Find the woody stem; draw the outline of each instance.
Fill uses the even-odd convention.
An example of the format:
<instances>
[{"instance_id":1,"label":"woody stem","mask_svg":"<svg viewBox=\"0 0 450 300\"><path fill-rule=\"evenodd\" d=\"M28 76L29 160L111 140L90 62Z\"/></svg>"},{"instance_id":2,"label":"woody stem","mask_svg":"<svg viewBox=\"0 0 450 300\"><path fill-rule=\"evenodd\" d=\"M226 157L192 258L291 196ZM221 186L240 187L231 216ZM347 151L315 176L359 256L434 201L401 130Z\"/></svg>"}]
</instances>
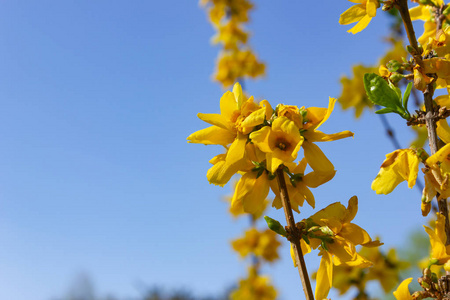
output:
<instances>
[{"instance_id":1,"label":"woody stem","mask_svg":"<svg viewBox=\"0 0 450 300\"><path fill-rule=\"evenodd\" d=\"M425 116L431 154L435 154L439 149L436 129L435 108L433 105L434 82L427 85L426 90L423 92L426 115ZM407 0L397 0L396 5L401 15L407 34L410 44L415 50L413 56L417 65L422 66L423 63L420 50L418 44L413 27L409 12ZM448 211L447 199L439 199L439 193L437 195L439 211L445 218L446 245L450 245L450 225ZM442 22L436 25L442 26ZM442 28L437 28L437 32Z\"/></svg>"},{"instance_id":2,"label":"woody stem","mask_svg":"<svg viewBox=\"0 0 450 300\"><path fill-rule=\"evenodd\" d=\"M295 238L291 240L291 245L293 248L298 269L306 299L307 300L314 300L314 296L312 290L311 285L303 255L300 244L300 239ZM290 233L294 233L299 229L297 229L292 211L284 175L283 169L280 168L276 171L276 175L280 191L280 195L288 227Z\"/></svg>"}]
</instances>

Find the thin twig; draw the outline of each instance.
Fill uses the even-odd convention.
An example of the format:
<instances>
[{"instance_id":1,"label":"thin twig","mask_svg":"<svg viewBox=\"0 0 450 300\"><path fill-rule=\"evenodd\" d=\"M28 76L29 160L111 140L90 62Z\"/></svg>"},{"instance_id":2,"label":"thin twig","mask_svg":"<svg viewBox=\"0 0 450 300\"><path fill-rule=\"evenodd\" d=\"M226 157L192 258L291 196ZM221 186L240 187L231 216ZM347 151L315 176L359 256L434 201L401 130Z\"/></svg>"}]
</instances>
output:
<instances>
[{"instance_id":1,"label":"thin twig","mask_svg":"<svg viewBox=\"0 0 450 300\"><path fill-rule=\"evenodd\" d=\"M296 237L298 231L295 225L295 222L290 203L286 183L284 177L283 169L279 168L276 172L276 175L280 190L280 195L286 219L288 225L289 233L293 233L294 237L290 242L291 242L295 255L297 265L303 288L305 294L306 300L314 300L314 296L312 290L311 285L306 266L300 244L300 237Z\"/></svg>"}]
</instances>

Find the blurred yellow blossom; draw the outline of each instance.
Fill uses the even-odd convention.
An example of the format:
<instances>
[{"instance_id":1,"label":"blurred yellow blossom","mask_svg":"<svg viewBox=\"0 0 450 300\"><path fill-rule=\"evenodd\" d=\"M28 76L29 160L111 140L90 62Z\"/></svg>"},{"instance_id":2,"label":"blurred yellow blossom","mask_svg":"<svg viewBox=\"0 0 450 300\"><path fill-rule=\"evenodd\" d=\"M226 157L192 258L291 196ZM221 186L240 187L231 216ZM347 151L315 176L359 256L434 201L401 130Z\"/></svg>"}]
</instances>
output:
<instances>
[{"instance_id":1,"label":"blurred yellow blossom","mask_svg":"<svg viewBox=\"0 0 450 300\"><path fill-rule=\"evenodd\" d=\"M279 258L278 253L278 248L281 244L277 238L277 234L269 229L264 231L260 231L255 228L251 228L245 232L243 237L232 241L232 246L235 251L239 253L241 257L245 257L252 254L256 256L264 259L265 261L272 262Z\"/></svg>"},{"instance_id":2,"label":"blurred yellow blossom","mask_svg":"<svg viewBox=\"0 0 450 300\"><path fill-rule=\"evenodd\" d=\"M355 117L359 118L363 112L364 108L373 108L373 104L368 98L364 86L363 78L365 73L376 73L376 68L372 67L368 67L361 65L355 65L352 70L353 72L353 78L343 77L341 79L342 88L342 92L338 99L339 102L344 110L351 108L355 108Z\"/></svg>"},{"instance_id":3,"label":"blurred yellow blossom","mask_svg":"<svg viewBox=\"0 0 450 300\"><path fill-rule=\"evenodd\" d=\"M274 287L270 283L270 279L266 276L262 276L258 274L255 268L251 267L249 270L249 274L247 279L241 279L238 286L236 290L232 291L230 298L232 300L272 300L276 299L277 293Z\"/></svg>"}]
</instances>

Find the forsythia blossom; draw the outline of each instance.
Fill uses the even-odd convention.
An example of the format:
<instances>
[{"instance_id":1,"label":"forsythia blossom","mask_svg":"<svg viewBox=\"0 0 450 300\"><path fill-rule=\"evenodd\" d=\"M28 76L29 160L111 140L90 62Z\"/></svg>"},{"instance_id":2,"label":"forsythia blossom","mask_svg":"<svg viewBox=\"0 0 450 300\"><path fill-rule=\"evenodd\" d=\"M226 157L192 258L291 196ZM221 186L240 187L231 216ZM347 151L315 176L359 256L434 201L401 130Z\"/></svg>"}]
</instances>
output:
<instances>
[{"instance_id":1,"label":"forsythia blossom","mask_svg":"<svg viewBox=\"0 0 450 300\"><path fill-rule=\"evenodd\" d=\"M232 92L228 91L223 95L220 101L220 114L198 114L199 118L213 126L195 132L188 137L188 142L197 143L222 145L225 149L225 153L219 154L210 161L213 165L207 173L207 177L211 184L225 185L235 173L240 173L242 177L238 182L231 202L232 208L236 211L244 210L249 213L260 212L271 187L276 196L273 206L280 208L279 193L278 186L272 182L278 169L283 169L287 177L288 189L292 192L293 208L298 211L298 206L302 206L305 199L314 208L314 198L309 188L314 188L332 179L335 173L334 166L315 143L331 141L353 136L350 131L344 131L332 134L327 134L317 129L329 118L333 110L336 99L330 98L328 108L311 107L307 108L279 104L274 110L267 100L263 100L258 104L254 102L253 97L245 97L240 85L236 82ZM297 164L300 148L304 153L304 158ZM305 174L306 165L311 166L312 172Z\"/></svg>"},{"instance_id":2,"label":"forsythia blossom","mask_svg":"<svg viewBox=\"0 0 450 300\"><path fill-rule=\"evenodd\" d=\"M306 224L308 243L303 239L301 240L302 248L306 253L313 249L319 249L319 254L322 258L320 264L316 277L317 281L315 295L315 299L325 299L332 285L333 273L333 265L339 266L368 267L372 265L370 261L357 253L356 246L361 245L367 247L376 247L383 244L378 241L373 241L367 232L357 225L351 222L354 218L358 209L358 200L356 195L349 200L347 208L338 202L330 205L316 213L308 219L299 223ZM293 258L294 264L296 264L294 256Z\"/></svg>"},{"instance_id":3,"label":"forsythia blossom","mask_svg":"<svg viewBox=\"0 0 450 300\"><path fill-rule=\"evenodd\" d=\"M347 32L355 34L361 31L368 26L372 18L376 16L376 11L380 4L378 0L348 0L357 4L351 7L343 13L342 13L338 22L342 25L346 25L357 22L358 23Z\"/></svg>"}]
</instances>

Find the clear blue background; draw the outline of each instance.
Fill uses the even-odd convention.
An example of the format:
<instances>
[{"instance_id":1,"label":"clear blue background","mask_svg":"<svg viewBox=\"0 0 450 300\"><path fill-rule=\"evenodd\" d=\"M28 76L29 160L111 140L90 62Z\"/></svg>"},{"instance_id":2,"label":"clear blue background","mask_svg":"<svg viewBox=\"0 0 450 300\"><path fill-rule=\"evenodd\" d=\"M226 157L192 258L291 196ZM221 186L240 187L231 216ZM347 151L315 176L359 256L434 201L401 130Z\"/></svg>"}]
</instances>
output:
<instances>
[{"instance_id":1,"label":"clear blue background","mask_svg":"<svg viewBox=\"0 0 450 300\"><path fill-rule=\"evenodd\" d=\"M209 43L214 31L197 1L103 1L49 1L23 1L1 0L0 5L0 300L43 300L63 294L76 274L87 272L93 279L99 295L136 296L144 285L158 284L169 289L184 287L199 295L218 294L245 275L246 269L228 244L230 240L239 236L248 223L246 218L235 221L227 214L228 205L220 199L231 192L230 186L222 188L207 184L205 175L211 158L222 151L221 147L186 144L186 136L208 125L196 118L197 112L214 113L219 112L219 100L224 91L211 78L218 50ZM374 64L388 47L381 39L387 32L388 19L378 15L366 30L354 36L346 32L350 27L338 25L339 14L351 6L352 2L341 1L257 1L248 27L252 31L251 44L261 59L267 63L267 76L261 80L245 82L249 94L272 103L326 107L329 96L338 97L341 90L338 78L350 72L353 63ZM352 112L344 112L338 107L321 129L328 133L351 129L356 137L320 145L338 171L334 180L314 190L318 209L336 201L346 203L351 196L358 195L360 212L354 221L374 236L380 235L387 247L404 244L411 229L425 222L420 213L420 194L402 184L390 196L378 196L369 188L386 154L394 150L375 114L365 113L362 120L355 121ZM281 250L282 260L264 268L285 300L300 299L301 287L286 244ZM406 147L413 137L398 117L388 116ZM314 252L305 258L311 269L317 268L319 260ZM296 220L307 217L314 211L306 206ZM282 212L269 209L270 216L283 220Z\"/></svg>"}]
</instances>

